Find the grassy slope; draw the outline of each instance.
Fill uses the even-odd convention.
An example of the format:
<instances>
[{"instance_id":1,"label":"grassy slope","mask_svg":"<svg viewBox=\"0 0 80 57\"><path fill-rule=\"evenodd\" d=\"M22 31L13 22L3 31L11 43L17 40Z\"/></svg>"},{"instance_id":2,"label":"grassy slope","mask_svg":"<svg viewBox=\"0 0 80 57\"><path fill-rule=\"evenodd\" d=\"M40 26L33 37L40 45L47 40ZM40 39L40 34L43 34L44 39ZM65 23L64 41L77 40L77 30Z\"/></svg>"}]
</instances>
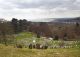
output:
<instances>
[{"instance_id":1,"label":"grassy slope","mask_svg":"<svg viewBox=\"0 0 80 57\"><path fill-rule=\"evenodd\" d=\"M61 48L57 49L53 49L41 50L33 49L23 48L21 49L15 48L12 46L5 46L0 44L0 57L80 57L80 48L75 48L65 49L67 48L63 49ZM21 40L26 38L30 39L31 37L31 40L33 35L30 33L28 32L24 33L24 32L17 35L19 36L16 36L17 41L18 40ZM37 41L41 41L44 39L37 39ZM29 41L29 40L28 39L28 41Z\"/></svg>"},{"instance_id":2,"label":"grassy slope","mask_svg":"<svg viewBox=\"0 0 80 57\"><path fill-rule=\"evenodd\" d=\"M15 48L12 46L8 46L0 45L0 57L80 57L80 50L76 48L72 49L73 48L69 49L53 49L41 50L33 49L23 48L21 49Z\"/></svg>"},{"instance_id":3,"label":"grassy slope","mask_svg":"<svg viewBox=\"0 0 80 57\"><path fill-rule=\"evenodd\" d=\"M20 40L24 38L32 38L33 36L34 35L30 32L21 32L23 33L19 33L16 37L17 40Z\"/></svg>"},{"instance_id":4,"label":"grassy slope","mask_svg":"<svg viewBox=\"0 0 80 57\"><path fill-rule=\"evenodd\" d=\"M15 38L17 41L14 43L20 44L27 47L30 43L34 44L33 41L33 40L37 41L35 43L45 44L46 42L46 45L51 46L60 46L61 43L62 45L62 43L67 46L77 47L76 46L76 44L79 48L80 46L80 41L79 43L75 41L74 42L72 41L64 41L64 44L63 41L52 41L47 39L41 38L37 38L32 36L36 36L36 35L30 32L23 32L18 34L17 34ZM76 42L76 43L75 44L75 42Z\"/></svg>"}]
</instances>

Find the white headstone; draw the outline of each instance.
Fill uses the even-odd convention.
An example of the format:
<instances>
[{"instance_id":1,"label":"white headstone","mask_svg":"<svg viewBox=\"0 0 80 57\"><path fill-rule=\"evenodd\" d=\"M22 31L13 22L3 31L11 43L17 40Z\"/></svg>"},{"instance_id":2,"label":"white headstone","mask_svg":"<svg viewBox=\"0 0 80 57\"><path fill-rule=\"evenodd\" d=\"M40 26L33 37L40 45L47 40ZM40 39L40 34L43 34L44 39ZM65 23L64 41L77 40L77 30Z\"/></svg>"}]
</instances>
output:
<instances>
[{"instance_id":1,"label":"white headstone","mask_svg":"<svg viewBox=\"0 0 80 57\"><path fill-rule=\"evenodd\" d=\"M37 41L33 40L33 44L34 43Z\"/></svg>"}]
</instances>

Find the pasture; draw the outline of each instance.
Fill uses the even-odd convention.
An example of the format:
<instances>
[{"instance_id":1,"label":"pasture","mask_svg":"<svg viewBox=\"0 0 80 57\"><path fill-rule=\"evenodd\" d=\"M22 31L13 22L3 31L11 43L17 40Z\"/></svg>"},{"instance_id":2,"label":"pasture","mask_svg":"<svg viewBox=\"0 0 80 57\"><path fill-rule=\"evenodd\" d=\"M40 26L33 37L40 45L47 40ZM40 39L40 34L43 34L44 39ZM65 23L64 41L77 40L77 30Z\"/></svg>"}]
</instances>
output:
<instances>
[{"instance_id":1,"label":"pasture","mask_svg":"<svg viewBox=\"0 0 80 57\"><path fill-rule=\"evenodd\" d=\"M80 41L55 41L50 39L40 38L33 37L36 36L31 33L21 33L17 35L16 34L14 41L15 39L14 44L10 44L12 45L8 44L8 46L3 45L5 44L0 44L0 57L80 57ZM34 49L29 49L29 44L34 44L32 45L36 44L37 44L37 43L42 45L46 45L49 47L46 49L40 49L32 48ZM16 44L19 45L23 46L21 47L23 48L18 48L17 49Z\"/></svg>"},{"instance_id":2,"label":"pasture","mask_svg":"<svg viewBox=\"0 0 80 57\"><path fill-rule=\"evenodd\" d=\"M67 49L63 48L62 50L62 48L54 49L45 49L47 50L43 49L31 49L25 48L19 49L21 48L15 48L12 46L5 46L1 44L0 45L0 57L80 57L80 48L71 48Z\"/></svg>"},{"instance_id":3,"label":"pasture","mask_svg":"<svg viewBox=\"0 0 80 57\"><path fill-rule=\"evenodd\" d=\"M20 45L24 47L28 47L30 43L31 44L34 45L38 44L43 45L47 45L49 49L54 48L80 48L80 41L70 41L56 40L52 40L48 38L48 39L41 37L43 38L38 38L34 36L37 36L31 33L21 33L19 34L14 38L16 39L14 43L18 45Z\"/></svg>"}]
</instances>

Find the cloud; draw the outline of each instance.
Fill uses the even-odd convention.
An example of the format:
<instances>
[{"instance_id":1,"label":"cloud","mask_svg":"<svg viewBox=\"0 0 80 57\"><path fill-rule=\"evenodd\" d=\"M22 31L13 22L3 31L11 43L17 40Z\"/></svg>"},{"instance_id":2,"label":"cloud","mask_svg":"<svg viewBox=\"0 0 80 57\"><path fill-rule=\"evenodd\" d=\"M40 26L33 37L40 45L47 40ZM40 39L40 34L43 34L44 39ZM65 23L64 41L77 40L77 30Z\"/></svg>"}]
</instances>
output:
<instances>
[{"instance_id":1,"label":"cloud","mask_svg":"<svg viewBox=\"0 0 80 57\"><path fill-rule=\"evenodd\" d=\"M62 17L72 17L79 16L80 14L80 0L0 0L0 17L5 17L3 18L11 19L12 17L21 18L27 18L29 20L33 20L37 18L52 18L57 17L55 18Z\"/></svg>"},{"instance_id":2,"label":"cloud","mask_svg":"<svg viewBox=\"0 0 80 57\"><path fill-rule=\"evenodd\" d=\"M78 0L4 0L0 3L0 7L3 8L10 8L8 9L13 8L22 8L20 9L27 8L45 8L43 9L48 8L49 9L50 8L51 9L57 7L65 7L69 9L71 9L71 7L74 11L73 7L74 9L76 7L77 10L80 6L80 1Z\"/></svg>"}]
</instances>

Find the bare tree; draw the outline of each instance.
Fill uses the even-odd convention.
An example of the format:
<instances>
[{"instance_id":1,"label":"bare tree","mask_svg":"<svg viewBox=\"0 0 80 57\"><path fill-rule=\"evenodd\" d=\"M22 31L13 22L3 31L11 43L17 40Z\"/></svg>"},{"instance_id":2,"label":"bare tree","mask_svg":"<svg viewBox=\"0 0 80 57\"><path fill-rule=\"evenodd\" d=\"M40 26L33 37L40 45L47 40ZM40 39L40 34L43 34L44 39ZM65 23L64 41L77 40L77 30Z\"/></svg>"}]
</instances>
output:
<instances>
[{"instance_id":1,"label":"bare tree","mask_svg":"<svg viewBox=\"0 0 80 57\"><path fill-rule=\"evenodd\" d=\"M8 35L12 36L11 35L12 33L12 29L10 24L11 23L4 20L0 20L0 36L1 38L0 39L3 39L0 41L3 41L5 45L7 45L7 41L9 37Z\"/></svg>"}]
</instances>

